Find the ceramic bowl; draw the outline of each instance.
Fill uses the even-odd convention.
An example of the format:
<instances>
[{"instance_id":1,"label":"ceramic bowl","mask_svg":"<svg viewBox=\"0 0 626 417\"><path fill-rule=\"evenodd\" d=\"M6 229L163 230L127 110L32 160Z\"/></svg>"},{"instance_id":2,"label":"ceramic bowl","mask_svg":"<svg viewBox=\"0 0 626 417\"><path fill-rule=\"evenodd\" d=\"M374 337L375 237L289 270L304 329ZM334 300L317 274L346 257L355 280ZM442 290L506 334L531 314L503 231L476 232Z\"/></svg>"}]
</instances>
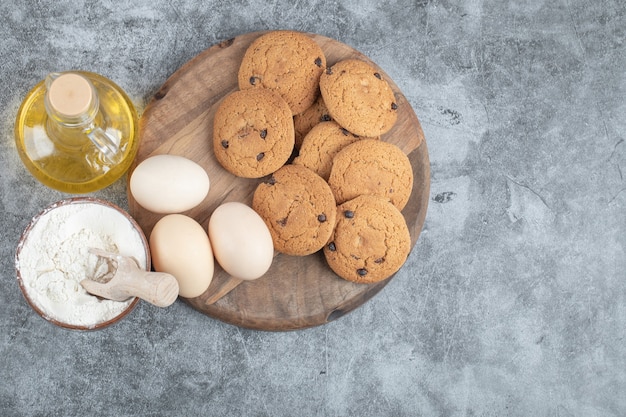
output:
<instances>
[{"instance_id":1,"label":"ceramic bowl","mask_svg":"<svg viewBox=\"0 0 626 417\"><path fill-rule=\"evenodd\" d=\"M45 250L40 249L48 243L35 243L41 236L41 229L56 215L64 213L76 213L61 225L60 235L68 234L67 239L72 239L73 233L82 228L94 229L110 238L122 254L134 256L140 265L149 271L151 262L148 242L141 228L128 213L113 203L93 197L74 197L51 204L34 217L21 235L15 254L15 264L18 284L27 303L44 319L60 327L76 330L94 330L104 328L120 321L132 311L140 300L136 297L122 303L113 305L113 311L93 318L93 322L77 322L84 319L77 320L54 311L48 306L49 302L41 292L36 290L29 284L40 272L33 272L32 261L40 262L40 259L27 259L27 258L44 256ZM99 302L116 303L111 301L98 298ZM107 221L104 221L103 214L107 215Z\"/></svg>"}]
</instances>

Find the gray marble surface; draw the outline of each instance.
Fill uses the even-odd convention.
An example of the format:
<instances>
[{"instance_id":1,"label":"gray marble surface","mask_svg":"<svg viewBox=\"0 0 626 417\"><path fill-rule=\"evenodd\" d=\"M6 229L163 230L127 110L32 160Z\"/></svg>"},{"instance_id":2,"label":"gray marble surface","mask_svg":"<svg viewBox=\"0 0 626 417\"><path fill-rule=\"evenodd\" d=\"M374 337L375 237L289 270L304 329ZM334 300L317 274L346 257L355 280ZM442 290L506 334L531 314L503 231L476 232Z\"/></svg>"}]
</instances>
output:
<instances>
[{"instance_id":1,"label":"gray marble surface","mask_svg":"<svg viewBox=\"0 0 626 417\"><path fill-rule=\"evenodd\" d=\"M626 5L620 0L532 0L301 1L279 0L264 4L246 1L138 0L130 2L49 0L0 2L0 124L0 231L0 416L162 416L187 415L258 416L626 416L626 117ZM364 306L327 325L300 331L276 333L245 330L208 318L180 302L165 310L143 303L123 322L99 332L72 332L55 327L37 316L24 301L15 278L13 259L18 236L39 209L68 196L44 187L31 177L18 159L12 129L18 106L28 90L50 71L80 69L101 73L123 86L140 111L170 74L205 48L244 32L281 28L301 30L333 37L365 53L387 71L406 96L423 124L432 163L431 201L424 230L405 267L385 289ZM127 206L124 180L94 195Z\"/></svg>"}]
</instances>

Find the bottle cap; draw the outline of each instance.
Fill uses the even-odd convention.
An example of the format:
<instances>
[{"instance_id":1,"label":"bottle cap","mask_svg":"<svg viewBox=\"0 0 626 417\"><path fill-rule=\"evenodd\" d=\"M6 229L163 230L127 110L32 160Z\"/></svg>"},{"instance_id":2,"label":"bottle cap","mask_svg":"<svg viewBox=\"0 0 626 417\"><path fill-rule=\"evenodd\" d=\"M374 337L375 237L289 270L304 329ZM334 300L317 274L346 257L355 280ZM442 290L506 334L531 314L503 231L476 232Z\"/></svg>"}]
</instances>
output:
<instances>
[{"instance_id":1,"label":"bottle cap","mask_svg":"<svg viewBox=\"0 0 626 417\"><path fill-rule=\"evenodd\" d=\"M67 73L61 75L52 81L48 91L48 102L57 114L71 118L79 116L87 112L89 109L93 99L93 91L89 82L83 76L73 73Z\"/></svg>"}]
</instances>

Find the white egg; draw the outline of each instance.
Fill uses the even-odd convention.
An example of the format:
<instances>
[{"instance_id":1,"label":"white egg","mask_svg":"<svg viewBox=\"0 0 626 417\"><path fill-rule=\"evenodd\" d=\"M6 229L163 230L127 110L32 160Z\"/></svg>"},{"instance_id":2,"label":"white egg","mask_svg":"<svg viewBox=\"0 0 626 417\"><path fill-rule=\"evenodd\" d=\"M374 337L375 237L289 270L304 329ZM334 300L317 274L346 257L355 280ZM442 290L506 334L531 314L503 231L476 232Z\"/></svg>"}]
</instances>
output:
<instances>
[{"instance_id":1,"label":"white egg","mask_svg":"<svg viewBox=\"0 0 626 417\"><path fill-rule=\"evenodd\" d=\"M211 283L214 272L214 257L208 235L204 228L195 220L183 214L171 214L163 217L155 225L150 235L149 243L153 267L157 271L171 273L179 283L179 296L187 298L196 297L204 293Z\"/></svg>"},{"instance_id":2,"label":"white egg","mask_svg":"<svg viewBox=\"0 0 626 417\"><path fill-rule=\"evenodd\" d=\"M215 209L209 221L208 231L215 258L222 268L233 277L245 280L255 280L265 274L270 267L273 259L274 250L270 232L263 220L251 207L239 202L227 202Z\"/></svg>"},{"instance_id":3,"label":"white egg","mask_svg":"<svg viewBox=\"0 0 626 417\"><path fill-rule=\"evenodd\" d=\"M150 157L141 162L132 173L129 184L131 194L138 204L151 212L164 214L173 213L180 213L188 210L200 204L208 194L210 183L208 174L200 165L182 156L164 154Z\"/></svg>"}]
</instances>

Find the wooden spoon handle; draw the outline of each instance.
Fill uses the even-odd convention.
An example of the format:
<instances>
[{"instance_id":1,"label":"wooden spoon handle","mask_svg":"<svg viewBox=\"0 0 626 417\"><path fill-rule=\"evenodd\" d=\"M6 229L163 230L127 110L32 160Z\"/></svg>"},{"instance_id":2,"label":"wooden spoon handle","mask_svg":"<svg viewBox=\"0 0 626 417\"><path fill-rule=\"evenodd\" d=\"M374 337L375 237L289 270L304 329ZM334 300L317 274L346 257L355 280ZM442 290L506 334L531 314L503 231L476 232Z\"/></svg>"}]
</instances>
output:
<instances>
[{"instance_id":1,"label":"wooden spoon handle","mask_svg":"<svg viewBox=\"0 0 626 417\"><path fill-rule=\"evenodd\" d=\"M240 279L229 275L229 278L216 287L208 287L213 291L209 297L205 301L206 305L210 305L213 304L223 297L244 281Z\"/></svg>"},{"instance_id":2,"label":"wooden spoon handle","mask_svg":"<svg viewBox=\"0 0 626 417\"><path fill-rule=\"evenodd\" d=\"M179 286L177 281L173 275L167 273L157 272L150 272L137 270L134 275L133 279L128 282L125 290L142 299L150 303L159 307L166 307L172 304L177 298L179 294Z\"/></svg>"}]
</instances>

